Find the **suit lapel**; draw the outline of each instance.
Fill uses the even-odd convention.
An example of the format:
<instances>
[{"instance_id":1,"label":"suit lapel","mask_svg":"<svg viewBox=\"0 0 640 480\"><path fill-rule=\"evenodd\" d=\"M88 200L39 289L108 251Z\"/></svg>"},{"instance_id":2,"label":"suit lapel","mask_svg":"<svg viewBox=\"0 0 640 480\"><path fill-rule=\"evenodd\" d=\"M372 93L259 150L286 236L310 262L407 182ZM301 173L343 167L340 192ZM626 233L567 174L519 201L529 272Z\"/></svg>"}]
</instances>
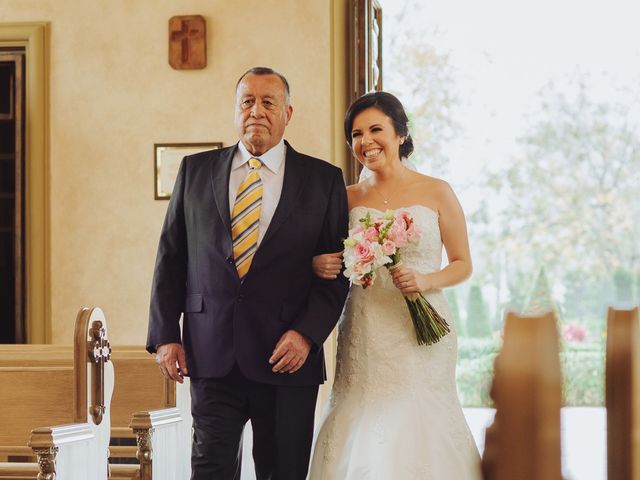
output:
<instances>
[{"instance_id":1,"label":"suit lapel","mask_svg":"<svg viewBox=\"0 0 640 480\"><path fill-rule=\"evenodd\" d=\"M228 236L229 244L231 244L230 207L229 204L229 180L231 167L234 154L237 148L237 144L235 147L230 147L225 151L221 153L217 159L213 158L211 162L211 179L213 194L218 211L224 225Z\"/></svg>"},{"instance_id":2,"label":"suit lapel","mask_svg":"<svg viewBox=\"0 0 640 480\"><path fill-rule=\"evenodd\" d=\"M297 152L285 141L286 147L285 167L282 190L279 202L272 219L260 245L258 251L272 238L275 233L288 217L297 203L296 201L303 189L305 185L307 177L302 163Z\"/></svg>"}]
</instances>

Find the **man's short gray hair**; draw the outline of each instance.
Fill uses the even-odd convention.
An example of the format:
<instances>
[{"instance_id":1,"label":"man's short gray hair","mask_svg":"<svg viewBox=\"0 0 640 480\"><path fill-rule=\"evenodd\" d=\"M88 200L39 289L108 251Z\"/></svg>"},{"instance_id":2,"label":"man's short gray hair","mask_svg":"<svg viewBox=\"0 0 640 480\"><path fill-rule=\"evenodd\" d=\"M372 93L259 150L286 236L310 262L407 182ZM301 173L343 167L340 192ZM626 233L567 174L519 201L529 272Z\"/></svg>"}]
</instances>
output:
<instances>
[{"instance_id":1,"label":"man's short gray hair","mask_svg":"<svg viewBox=\"0 0 640 480\"><path fill-rule=\"evenodd\" d=\"M291 97L289 84L287 80L283 75L269 67L253 67L245 72L238 80L236 84L236 92L241 81L248 75L275 75L281 80L284 85L285 95L285 99L288 105L290 103Z\"/></svg>"}]
</instances>

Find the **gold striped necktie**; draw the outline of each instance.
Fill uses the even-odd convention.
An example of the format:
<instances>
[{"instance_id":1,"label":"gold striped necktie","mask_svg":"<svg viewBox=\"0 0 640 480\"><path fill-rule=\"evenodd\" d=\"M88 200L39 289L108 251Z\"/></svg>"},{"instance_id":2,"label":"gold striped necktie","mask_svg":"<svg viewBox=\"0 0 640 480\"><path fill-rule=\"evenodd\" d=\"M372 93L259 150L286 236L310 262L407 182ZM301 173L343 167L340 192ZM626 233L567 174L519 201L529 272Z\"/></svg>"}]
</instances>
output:
<instances>
[{"instance_id":1,"label":"gold striped necktie","mask_svg":"<svg viewBox=\"0 0 640 480\"><path fill-rule=\"evenodd\" d=\"M250 171L239 187L232 212L231 227L233 246L233 254L237 270L241 281L246 276L257 248L258 233L263 191L263 185L259 173L262 163L259 159L251 158L249 162Z\"/></svg>"}]
</instances>

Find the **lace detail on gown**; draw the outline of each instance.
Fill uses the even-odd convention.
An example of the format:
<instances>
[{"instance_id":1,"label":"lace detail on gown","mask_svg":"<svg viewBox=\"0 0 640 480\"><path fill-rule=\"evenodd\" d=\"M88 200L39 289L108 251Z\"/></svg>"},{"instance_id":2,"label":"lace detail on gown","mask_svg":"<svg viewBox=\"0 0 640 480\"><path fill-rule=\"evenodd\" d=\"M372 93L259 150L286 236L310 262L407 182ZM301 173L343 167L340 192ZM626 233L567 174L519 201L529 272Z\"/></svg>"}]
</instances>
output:
<instances>
[{"instance_id":1,"label":"lace detail on gown","mask_svg":"<svg viewBox=\"0 0 640 480\"><path fill-rule=\"evenodd\" d=\"M452 331L438 343L431 346L418 346L410 316L402 295L395 287L387 270L379 269L374 285L366 289L352 285L338 329L338 346L334 386L316 439L310 474L310 480L439 479L475 480L480 478L478 453L458 400L455 382L457 339L448 304L440 290L425 293L425 297L449 323ZM437 212L420 205L400 208L411 213L421 233L420 243L403 249L402 264L424 274L441 268L442 247ZM350 228L368 212L377 210L366 207L356 207L350 211Z\"/></svg>"}]
</instances>

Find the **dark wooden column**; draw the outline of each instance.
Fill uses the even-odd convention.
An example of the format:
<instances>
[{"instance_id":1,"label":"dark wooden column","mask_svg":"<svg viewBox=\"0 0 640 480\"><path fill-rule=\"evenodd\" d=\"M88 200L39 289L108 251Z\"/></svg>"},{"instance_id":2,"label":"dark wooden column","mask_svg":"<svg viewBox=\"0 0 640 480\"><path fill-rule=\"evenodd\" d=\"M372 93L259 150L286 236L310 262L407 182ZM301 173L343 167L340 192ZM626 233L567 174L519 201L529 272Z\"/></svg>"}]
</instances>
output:
<instances>
[{"instance_id":1,"label":"dark wooden column","mask_svg":"<svg viewBox=\"0 0 640 480\"><path fill-rule=\"evenodd\" d=\"M383 90L382 31L382 9L377 0L351 0L350 31L350 103L367 92ZM353 160L347 179L348 183L356 183L360 172L360 164Z\"/></svg>"}]
</instances>

